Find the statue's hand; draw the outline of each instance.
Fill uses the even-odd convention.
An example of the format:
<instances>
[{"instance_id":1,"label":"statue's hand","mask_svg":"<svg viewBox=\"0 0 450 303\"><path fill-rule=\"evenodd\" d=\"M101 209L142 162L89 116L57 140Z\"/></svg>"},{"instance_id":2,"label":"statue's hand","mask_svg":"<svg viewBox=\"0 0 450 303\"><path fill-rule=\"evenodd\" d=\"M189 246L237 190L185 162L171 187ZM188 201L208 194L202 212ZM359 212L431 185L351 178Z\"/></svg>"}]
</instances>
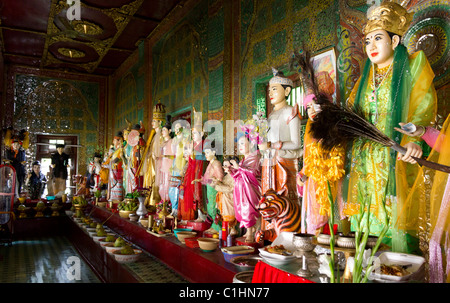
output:
<instances>
[{"instance_id":1,"label":"statue's hand","mask_svg":"<svg viewBox=\"0 0 450 303\"><path fill-rule=\"evenodd\" d=\"M400 160L413 164L415 164L418 162L411 157L421 158L423 153L421 147L414 143L410 142L403 146L407 149L407 150L405 154L403 156L400 154L399 154L397 159Z\"/></svg>"},{"instance_id":2,"label":"statue's hand","mask_svg":"<svg viewBox=\"0 0 450 303\"><path fill-rule=\"evenodd\" d=\"M296 178L297 183L299 186L303 186L307 179L307 177L306 176L302 174L298 174Z\"/></svg>"},{"instance_id":3,"label":"statue's hand","mask_svg":"<svg viewBox=\"0 0 450 303\"><path fill-rule=\"evenodd\" d=\"M236 162L235 160L231 160L230 163L231 165L232 163L233 168L238 169L239 167L239 166Z\"/></svg>"},{"instance_id":4,"label":"statue's hand","mask_svg":"<svg viewBox=\"0 0 450 303\"><path fill-rule=\"evenodd\" d=\"M211 186L214 186L218 183L218 179L214 177L211 177Z\"/></svg>"},{"instance_id":5,"label":"statue's hand","mask_svg":"<svg viewBox=\"0 0 450 303\"><path fill-rule=\"evenodd\" d=\"M272 145L271 147L275 149L280 150L282 148L283 142L281 141L279 141L273 144Z\"/></svg>"},{"instance_id":6,"label":"statue's hand","mask_svg":"<svg viewBox=\"0 0 450 303\"><path fill-rule=\"evenodd\" d=\"M268 142L264 142L264 143L258 145L259 149L259 150L263 151L268 149L270 146L269 147Z\"/></svg>"},{"instance_id":7,"label":"statue's hand","mask_svg":"<svg viewBox=\"0 0 450 303\"><path fill-rule=\"evenodd\" d=\"M414 132L409 132L401 128L395 127L393 128L397 131L401 133L412 137L416 137L423 136L424 132L425 134L424 127L422 126L413 125L417 128L416 129ZM401 122L399 123L400 127L401 127L405 125L405 123Z\"/></svg>"}]
</instances>

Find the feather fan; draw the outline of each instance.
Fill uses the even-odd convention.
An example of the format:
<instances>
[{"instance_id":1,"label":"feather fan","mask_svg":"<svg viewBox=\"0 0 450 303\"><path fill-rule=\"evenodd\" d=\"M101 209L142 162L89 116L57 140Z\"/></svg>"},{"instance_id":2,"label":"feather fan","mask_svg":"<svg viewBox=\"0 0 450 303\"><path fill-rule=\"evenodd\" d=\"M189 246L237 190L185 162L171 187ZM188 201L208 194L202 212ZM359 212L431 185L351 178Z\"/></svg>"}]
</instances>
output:
<instances>
[{"instance_id":1,"label":"feather fan","mask_svg":"<svg viewBox=\"0 0 450 303\"><path fill-rule=\"evenodd\" d=\"M320 141L324 149L330 150L335 146L348 143L358 138L364 138L378 143L391 148L402 154L406 154L406 149L380 131L371 123L364 119L361 109L357 108L353 110L345 106L339 106L335 104L330 103L321 105L321 111L315 116L314 120L311 124L310 133L313 138ZM450 173L450 167L426 160L421 158L411 157L421 165L437 170Z\"/></svg>"},{"instance_id":2,"label":"feather fan","mask_svg":"<svg viewBox=\"0 0 450 303\"><path fill-rule=\"evenodd\" d=\"M391 148L402 154L406 154L406 149L397 143L379 130L371 123L366 120L361 109L356 106L352 109L346 106L341 106L332 103L327 95L320 92L316 79L310 53L307 49L293 52L290 62L290 69L295 70L299 73L299 77L306 91L315 95L315 103L321 105L321 111L314 117L314 121L311 124L310 132L313 138L320 141L322 146L326 150L331 150L334 146L345 145L353 141L358 138L364 138L378 143ZM423 158L411 157L421 165L437 170L450 173L450 167L422 159Z\"/></svg>"}]
</instances>

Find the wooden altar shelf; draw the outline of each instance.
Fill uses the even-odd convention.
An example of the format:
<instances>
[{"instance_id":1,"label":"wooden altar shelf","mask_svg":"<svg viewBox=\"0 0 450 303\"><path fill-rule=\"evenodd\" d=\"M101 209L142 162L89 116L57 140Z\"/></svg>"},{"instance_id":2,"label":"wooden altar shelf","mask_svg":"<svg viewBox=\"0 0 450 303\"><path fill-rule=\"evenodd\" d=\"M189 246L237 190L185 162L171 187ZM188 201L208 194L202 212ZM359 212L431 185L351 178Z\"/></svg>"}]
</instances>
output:
<instances>
[{"instance_id":1,"label":"wooden altar shelf","mask_svg":"<svg viewBox=\"0 0 450 303\"><path fill-rule=\"evenodd\" d=\"M187 280L196 283L231 283L234 277L238 272L234 265L225 261L222 253L219 248L212 252L204 252L198 248L190 248L183 244L173 235L161 237L151 234L142 226L138 223L120 217L117 213L113 215L108 209L92 206L95 209L86 209L87 213L91 213L91 217L99 222L106 222L105 225L128 241L157 258Z\"/></svg>"}]
</instances>

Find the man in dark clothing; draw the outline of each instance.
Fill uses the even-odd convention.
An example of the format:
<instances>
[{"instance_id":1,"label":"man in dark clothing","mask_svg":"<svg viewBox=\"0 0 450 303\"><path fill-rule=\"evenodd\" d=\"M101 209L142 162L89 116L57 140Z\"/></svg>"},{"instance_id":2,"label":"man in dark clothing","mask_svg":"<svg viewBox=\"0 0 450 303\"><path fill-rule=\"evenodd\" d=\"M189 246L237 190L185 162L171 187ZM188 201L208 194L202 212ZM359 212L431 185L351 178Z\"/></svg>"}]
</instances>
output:
<instances>
[{"instance_id":1,"label":"man in dark clothing","mask_svg":"<svg viewBox=\"0 0 450 303\"><path fill-rule=\"evenodd\" d=\"M69 156L64 152L65 144L56 144L57 153L52 154L51 158L52 172L53 177L54 185L53 184L54 193L57 194L62 191L64 194L66 187L66 182L68 175L67 168L69 165Z\"/></svg>"},{"instance_id":2,"label":"man in dark clothing","mask_svg":"<svg viewBox=\"0 0 450 303\"><path fill-rule=\"evenodd\" d=\"M43 173L40 171L41 165L39 161L35 161L32 166L32 172L28 173L26 184L28 187L29 194L32 200L35 200L40 199L44 191L47 180Z\"/></svg>"}]
</instances>

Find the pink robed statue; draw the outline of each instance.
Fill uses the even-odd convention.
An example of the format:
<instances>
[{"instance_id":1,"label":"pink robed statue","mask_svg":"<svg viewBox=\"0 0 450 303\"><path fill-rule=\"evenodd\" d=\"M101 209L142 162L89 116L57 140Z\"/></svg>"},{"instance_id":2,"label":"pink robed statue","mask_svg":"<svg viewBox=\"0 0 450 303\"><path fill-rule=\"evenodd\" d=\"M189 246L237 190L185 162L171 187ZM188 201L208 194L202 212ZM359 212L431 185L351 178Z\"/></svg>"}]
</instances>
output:
<instances>
[{"instance_id":1,"label":"pink robed statue","mask_svg":"<svg viewBox=\"0 0 450 303\"><path fill-rule=\"evenodd\" d=\"M260 160L261 156L259 150L250 152L250 141L243 135L238 141L239 151L244 154L244 158L238 165L234 160L230 161L232 165L230 168L230 174L234 180L234 193L233 191L235 212L236 219L240 222L240 227L243 227L247 229L245 236L247 242L254 242L255 226L260 216L257 206L261 197L261 167Z\"/></svg>"}]
</instances>

